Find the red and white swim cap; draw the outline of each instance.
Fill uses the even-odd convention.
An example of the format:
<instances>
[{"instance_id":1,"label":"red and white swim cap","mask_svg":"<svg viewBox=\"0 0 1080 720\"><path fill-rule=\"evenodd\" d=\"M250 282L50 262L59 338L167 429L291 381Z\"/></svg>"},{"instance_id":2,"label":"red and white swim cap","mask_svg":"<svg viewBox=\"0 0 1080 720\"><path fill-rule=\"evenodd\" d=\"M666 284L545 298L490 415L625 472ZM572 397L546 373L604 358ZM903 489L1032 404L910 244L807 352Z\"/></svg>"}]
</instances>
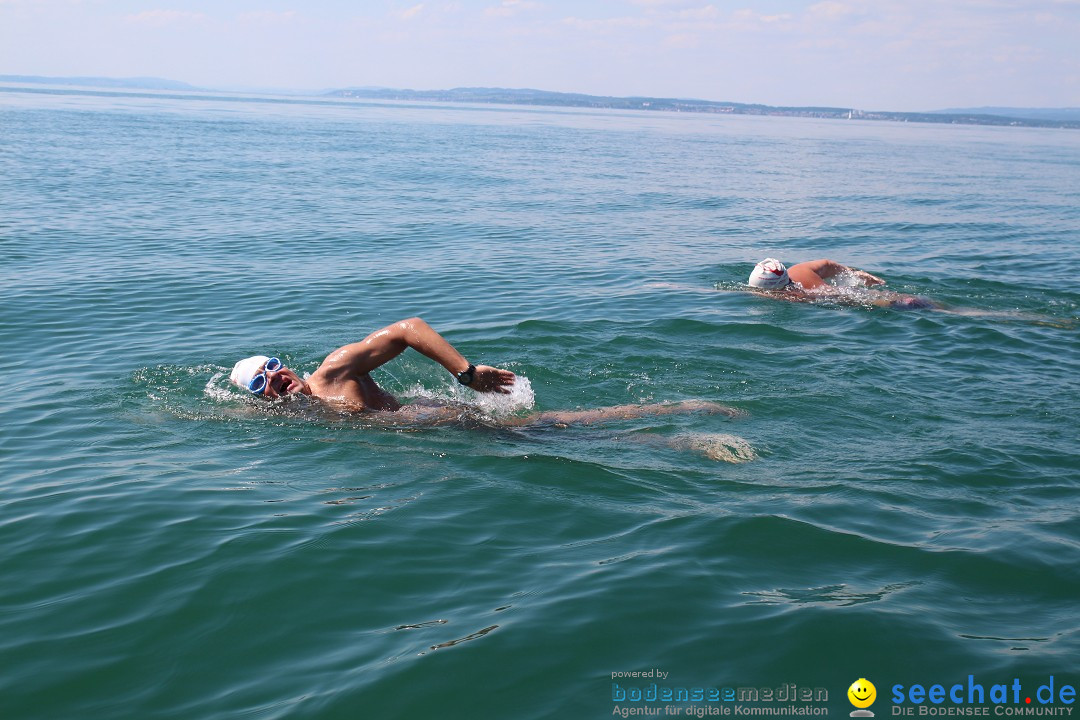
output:
<instances>
[{"instance_id":1,"label":"red and white swim cap","mask_svg":"<svg viewBox=\"0 0 1080 720\"><path fill-rule=\"evenodd\" d=\"M784 264L773 258L767 258L757 264L750 275L748 282L751 286L764 289L779 289L785 287L791 282Z\"/></svg>"}]
</instances>

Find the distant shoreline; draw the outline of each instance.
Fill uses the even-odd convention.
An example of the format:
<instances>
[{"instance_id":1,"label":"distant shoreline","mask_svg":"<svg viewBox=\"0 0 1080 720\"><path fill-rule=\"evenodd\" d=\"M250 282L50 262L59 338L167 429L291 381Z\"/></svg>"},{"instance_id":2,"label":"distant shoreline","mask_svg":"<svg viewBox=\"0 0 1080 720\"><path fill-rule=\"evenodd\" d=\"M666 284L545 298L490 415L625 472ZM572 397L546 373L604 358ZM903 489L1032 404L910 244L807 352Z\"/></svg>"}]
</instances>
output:
<instances>
[{"instance_id":1,"label":"distant shoreline","mask_svg":"<svg viewBox=\"0 0 1080 720\"><path fill-rule=\"evenodd\" d=\"M530 90L487 88L463 88L423 91L376 88L351 88L327 92L327 96L342 98L460 102L649 111L656 111L859 120L881 120L907 122L1080 129L1080 120L1029 118L958 111L954 112L913 112L867 111L851 108L815 107L791 107L686 99L639 97L624 98Z\"/></svg>"},{"instance_id":2,"label":"distant shoreline","mask_svg":"<svg viewBox=\"0 0 1080 720\"><path fill-rule=\"evenodd\" d=\"M479 88L457 88L445 90L418 90L362 87L310 92L306 94L261 89L257 92L297 97L396 101L416 101L626 110L811 118L845 120L857 120L1045 128L1080 129L1080 109L1017 109L995 108L1000 114L963 110L919 112L867 111L851 108L821 107L795 107L688 99L644 97L615 97L525 89ZM177 81L155 78L54 77L11 75L0 75L0 83L75 86L115 91L152 90L210 92L236 92L201 88ZM1023 117L1023 111L1040 117Z\"/></svg>"}]
</instances>

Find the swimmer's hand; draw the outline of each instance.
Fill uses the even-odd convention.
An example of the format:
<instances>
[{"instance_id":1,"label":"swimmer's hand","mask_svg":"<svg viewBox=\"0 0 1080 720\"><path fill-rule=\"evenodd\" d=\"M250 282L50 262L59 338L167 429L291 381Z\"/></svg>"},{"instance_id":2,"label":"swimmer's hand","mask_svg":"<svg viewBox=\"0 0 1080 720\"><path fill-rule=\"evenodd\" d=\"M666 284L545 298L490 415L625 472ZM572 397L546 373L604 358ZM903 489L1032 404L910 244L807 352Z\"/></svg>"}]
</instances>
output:
<instances>
[{"instance_id":1,"label":"swimmer's hand","mask_svg":"<svg viewBox=\"0 0 1080 720\"><path fill-rule=\"evenodd\" d=\"M474 377L468 387L479 392L507 394L511 393L510 388L517 378L513 372L489 366L478 365L475 370Z\"/></svg>"},{"instance_id":2,"label":"swimmer's hand","mask_svg":"<svg viewBox=\"0 0 1080 720\"><path fill-rule=\"evenodd\" d=\"M853 276L862 281L866 287L870 287L878 285L884 285L886 281L865 271L852 269Z\"/></svg>"}]
</instances>

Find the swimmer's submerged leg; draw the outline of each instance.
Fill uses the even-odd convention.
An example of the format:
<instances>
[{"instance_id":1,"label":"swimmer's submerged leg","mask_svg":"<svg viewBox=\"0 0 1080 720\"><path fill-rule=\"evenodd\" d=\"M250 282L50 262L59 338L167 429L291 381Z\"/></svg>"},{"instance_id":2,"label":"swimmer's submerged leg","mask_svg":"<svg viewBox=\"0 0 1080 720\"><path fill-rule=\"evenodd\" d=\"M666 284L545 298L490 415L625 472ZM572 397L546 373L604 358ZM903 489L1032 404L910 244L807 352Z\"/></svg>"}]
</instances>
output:
<instances>
[{"instance_id":1,"label":"swimmer's submerged leg","mask_svg":"<svg viewBox=\"0 0 1080 720\"><path fill-rule=\"evenodd\" d=\"M711 460L738 464L755 460L758 456L751 444L746 440L734 435L723 433L687 432L670 437L642 432L624 436L620 440L631 440L636 444L644 444L684 451L689 451L703 456Z\"/></svg>"},{"instance_id":2,"label":"swimmer's submerged leg","mask_svg":"<svg viewBox=\"0 0 1080 720\"><path fill-rule=\"evenodd\" d=\"M752 461L758 457L753 447L744 439L734 435L719 433L687 433L670 439L667 444L674 449L684 449L699 453L712 460L733 463L742 463Z\"/></svg>"}]
</instances>

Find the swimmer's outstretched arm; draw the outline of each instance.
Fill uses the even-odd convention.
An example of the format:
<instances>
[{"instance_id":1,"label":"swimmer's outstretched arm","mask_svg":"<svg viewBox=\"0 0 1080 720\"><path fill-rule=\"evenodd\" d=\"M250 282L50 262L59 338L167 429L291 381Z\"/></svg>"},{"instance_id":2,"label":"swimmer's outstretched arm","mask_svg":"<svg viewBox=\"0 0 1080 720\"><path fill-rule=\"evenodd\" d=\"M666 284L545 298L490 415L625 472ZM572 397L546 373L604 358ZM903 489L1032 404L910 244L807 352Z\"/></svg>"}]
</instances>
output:
<instances>
[{"instance_id":1,"label":"swimmer's outstretched arm","mask_svg":"<svg viewBox=\"0 0 1080 720\"><path fill-rule=\"evenodd\" d=\"M865 271L858 270L829 259L819 259L796 264L788 269L789 276L793 281L798 282L806 289L812 289L825 285L824 280L848 271L868 287L885 284L884 280Z\"/></svg>"},{"instance_id":2,"label":"swimmer's outstretched arm","mask_svg":"<svg viewBox=\"0 0 1080 720\"><path fill-rule=\"evenodd\" d=\"M732 417L743 416L745 412L715 402L700 400L691 400L679 402L650 404L631 404L590 409L558 411L544 411L531 414L527 416L502 420L500 424L515 426L544 425L588 425L604 422L664 415L693 413L722 414Z\"/></svg>"},{"instance_id":3,"label":"swimmer's outstretched arm","mask_svg":"<svg viewBox=\"0 0 1080 720\"><path fill-rule=\"evenodd\" d=\"M408 348L412 348L441 365L455 376L467 369L470 364L453 346L419 317L413 317L393 324L372 333L363 340L337 349L328 356L318 371L329 375L342 374L366 374L395 358ZM508 393L516 378L512 372L485 365L477 365L470 388L482 392Z\"/></svg>"}]
</instances>

